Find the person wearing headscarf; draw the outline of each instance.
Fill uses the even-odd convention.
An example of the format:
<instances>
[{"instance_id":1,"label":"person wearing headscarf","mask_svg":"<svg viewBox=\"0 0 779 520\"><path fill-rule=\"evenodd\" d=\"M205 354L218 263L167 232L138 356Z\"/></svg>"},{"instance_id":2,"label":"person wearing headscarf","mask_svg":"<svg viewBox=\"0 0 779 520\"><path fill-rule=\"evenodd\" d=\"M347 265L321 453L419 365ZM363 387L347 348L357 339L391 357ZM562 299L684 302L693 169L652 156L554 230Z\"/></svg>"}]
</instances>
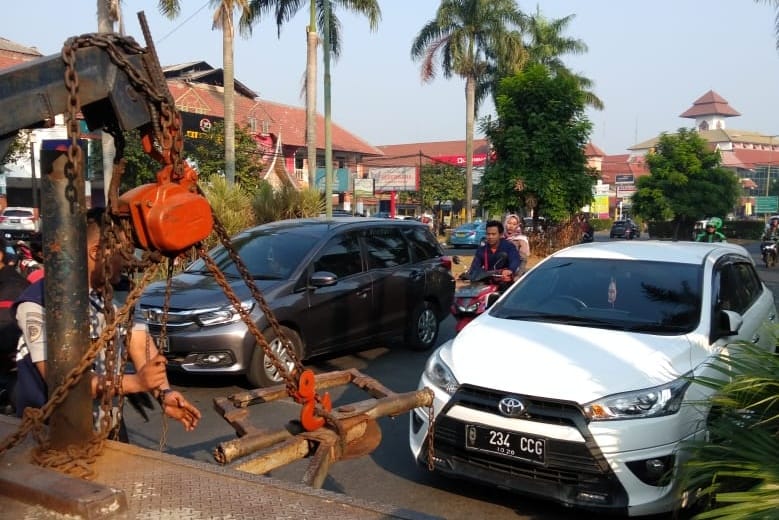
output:
<instances>
[{"instance_id":1,"label":"person wearing headscarf","mask_svg":"<svg viewBox=\"0 0 779 520\"><path fill-rule=\"evenodd\" d=\"M522 226L522 219L517 215L513 213L506 216L504 223L504 238L514 244L517 248L521 258L521 263L518 271L521 272L526 265L530 254L530 249L528 237L523 233Z\"/></svg>"}]
</instances>

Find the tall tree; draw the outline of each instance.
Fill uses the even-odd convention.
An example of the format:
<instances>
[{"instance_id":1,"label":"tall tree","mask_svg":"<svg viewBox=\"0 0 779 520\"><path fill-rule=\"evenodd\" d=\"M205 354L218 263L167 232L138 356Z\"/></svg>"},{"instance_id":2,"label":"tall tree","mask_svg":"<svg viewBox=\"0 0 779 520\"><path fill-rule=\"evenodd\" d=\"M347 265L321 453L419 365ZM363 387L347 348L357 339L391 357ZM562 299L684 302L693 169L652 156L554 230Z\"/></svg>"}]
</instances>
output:
<instances>
[{"instance_id":1,"label":"tall tree","mask_svg":"<svg viewBox=\"0 0 779 520\"><path fill-rule=\"evenodd\" d=\"M306 141L309 178L309 186L314 188L315 184L317 150L316 145L316 116L317 48L319 40L317 30L324 28L325 20L329 18L329 29L331 55L336 59L340 56L341 48L340 22L335 12L334 6L363 15L368 19L371 30L376 30L382 15L377 0L330 0L329 17L325 17L325 7L324 0L308 0L309 10L309 23L307 27L307 52L305 89L306 95ZM248 16L241 19L241 24L250 29L265 13L273 12L279 34L283 24L290 20L306 4L306 0L251 0Z\"/></svg>"},{"instance_id":2,"label":"tall tree","mask_svg":"<svg viewBox=\"0 0 779 520\"><path fill-rule=\"evenodd\" d=\"M522 72L501 80L496 103L497 120L487 125L487 135L494 148L496 159L488 166L482 179L482 198L485 205L496 212L530 209L555 221L563 221L592 201L592 186L595 182L595 174L588 169L584 149L592 126L586 117L584 96L577 82L569 75L553 75L547 67L539 64L531 64Z\"/></svg>"},{"instance_id":3,"label":"tall tree","mask_svg":"<svg viewBox=\"0 0 779 520\"><path fill-rule=\"evenodd\" d=\"M588 49L587 45L580 39L567 37L563 35L571 22L575 18L574 14L558 19L546 19L537 7L536 13L529 18L526 33L529 41L527 46L529 57L529 61L541 64L547 67L555 74L568 74L576 80L584 93L587 104L599 110L604 108L603 102L591 90L593 83L590 79L575 73L568 69L560 57L567 54L578 55L586 53Z\"/></svg>"},{"instance_id":4,"label":"tall tree","mask_svg":"<svg viewBox=\"0 0 779 520\"><path fill-rule=\"evenodd\" d=\"M524 23L524 17L514 0L442 0L434 18L425 24L414 40L411 50L412 59L421 61L421 76L423 81L428 82L435 78L438 63L445 78L457 75L465 80L466 117L466 186L465 201L467 222L472 220L474 122L478 108L477 84L497 63L518 63L524 57L520 30Z\"/></svg>"},{"instance_id":5,"label":"tall tree","mask_svg":"<svg viewBox=\"0 0 779 520\"><path fill-rule=\"evenodd\" d=\"M775 31L777 36L776 45L778 51L779 49L779 0L753 0L757 3L762 4L767 4L773 7L775 11Z\"/></svg>"},{"instance_id":6,"label":"tall tree","mask_svg":"<svg viewBox=\"0 0 779 520\"><path fill-rule=\"evenodd\" d=\"M250 16L251 7L248 0L210 0L211 6L216 8L213 18L212 29L222 30L223 40L223 60L224 104L225 138L224 147L224 167L225 177L230 185L235 181L235 101L234 78L234 13L236 9L241 9L241 19L245 19ZM180 12L180 0L159 0L159 8L162 14L170 18L175 18Z\"/></svg>"},{"instance_id":7,"label":"tall tree","mask_svg":"<svg viewBox=\"0 0 779 520\"><path fill-rule=\"evenodd\" d=\"M651 174L639 178L636 183L637 191L632 197L632 213L649 220L671 220L675 223L674 230L675 239L686 235L695 221L706 216L723 216L731 211L739 197L739 180L732 171L722 167L719 151L710 150L705 140L693 129L680 128L677 134L662 134L653 152L647 154L647 161Z\"/></svg>"}]
</instances>

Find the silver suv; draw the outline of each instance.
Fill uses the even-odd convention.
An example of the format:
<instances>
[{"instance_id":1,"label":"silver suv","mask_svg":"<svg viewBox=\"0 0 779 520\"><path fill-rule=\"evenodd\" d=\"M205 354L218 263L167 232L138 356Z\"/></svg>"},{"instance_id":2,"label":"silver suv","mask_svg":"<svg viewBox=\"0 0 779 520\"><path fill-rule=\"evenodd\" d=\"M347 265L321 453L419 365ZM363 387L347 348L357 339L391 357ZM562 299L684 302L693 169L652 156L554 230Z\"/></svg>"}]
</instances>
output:
<instances>
[{"instance_id":1,"label":"silver suv","mask_svg":"<svg viewBox=\"0 0 779 520\"><path fill-rule=\"evenodd\" d=\"M40 231L40 221L34 208L30 207L6 207L0 214L0 233L7 239L28 239Z\"/></svg>"}]
</instances>

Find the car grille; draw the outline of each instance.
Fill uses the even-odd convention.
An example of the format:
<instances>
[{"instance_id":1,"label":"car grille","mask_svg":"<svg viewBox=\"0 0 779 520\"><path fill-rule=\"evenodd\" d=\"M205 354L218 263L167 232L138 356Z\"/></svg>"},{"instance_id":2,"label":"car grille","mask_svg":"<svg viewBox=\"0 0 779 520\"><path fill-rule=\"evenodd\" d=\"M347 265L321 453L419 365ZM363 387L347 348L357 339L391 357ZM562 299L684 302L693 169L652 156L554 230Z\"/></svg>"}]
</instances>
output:
<instances>
[{"instance_id":1,"label":"car grille","mask_svg":"<svg viewBox=\"0 0 779 520\"><path fill-rule=\"evenodd\" d=\"M546 465L518 460L509 460L499 456L465 449L465 422L446 415L446 410L455 405L498 415L498 402L508 394L470 386L460 388L445 409L439 414L435 424L434 446L437 457L448 458L456 463L465 464L500 473L510 478L531 479L540 483L588 488L598 487L598 483L608 485L606 481L613 481L613 476L607 462L595 443L586 426L586 420L579 406L574 403L522 396L528 404L528 416L522 419L542 423L574 427L585 437L585 442L574 442L550 438L546 439Z\"/></svg>"}]
</instances>

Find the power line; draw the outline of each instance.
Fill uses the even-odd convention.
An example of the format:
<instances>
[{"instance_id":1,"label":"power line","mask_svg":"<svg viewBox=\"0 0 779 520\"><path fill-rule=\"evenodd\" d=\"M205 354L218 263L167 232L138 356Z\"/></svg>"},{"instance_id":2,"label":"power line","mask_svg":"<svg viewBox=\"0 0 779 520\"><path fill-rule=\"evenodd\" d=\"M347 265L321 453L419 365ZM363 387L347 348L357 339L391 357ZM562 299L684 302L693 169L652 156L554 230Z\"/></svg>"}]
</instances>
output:
<instances>
[{"instance_id":1,"label":"power line","mask_svg":"<svg viewBox=\"0 0 779 520\"><path fill-rule=\"evenodd\" d=\"M159 44L179 29L185 24L187 23L193 18L209 4L208 0L204 5L173 29L158 40Z\"/></svg>"}]
</instances>

